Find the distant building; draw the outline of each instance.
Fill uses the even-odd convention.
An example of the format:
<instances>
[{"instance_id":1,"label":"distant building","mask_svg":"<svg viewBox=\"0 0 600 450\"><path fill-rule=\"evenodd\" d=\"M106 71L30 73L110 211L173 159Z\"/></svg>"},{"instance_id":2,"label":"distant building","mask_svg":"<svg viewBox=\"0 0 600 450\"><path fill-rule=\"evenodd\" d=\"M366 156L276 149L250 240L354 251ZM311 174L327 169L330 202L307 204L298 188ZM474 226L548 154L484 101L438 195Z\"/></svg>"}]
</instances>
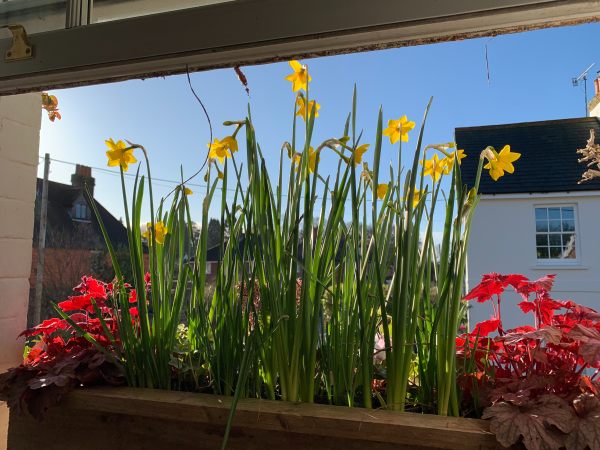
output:
<instances>
[{"instance_id":1,"label":"distant building","mask_svg":"<svg viewBox=\"0 0 600 450\"><path fill-rule=\"evenodd\" d=\"M578 162L577 149L584 148L593 128L600 137L600 119L595 117L462 128L456 128L456 143L469 157L464 159L462 166L463 180L469 187L474 185L479 153L489 144L499 150L505 145L510 145L511 150L523 154L515 164L515 173L506 175L495 182L485 173L481 177L480 192L482 196L473 220L468 255L468 282L471 288L480 281L482 275L489 272L510 273L521 273L533 279L549 274L557 274L553 295L557 299L571 299L600 311L600 179L577 184L587 166ZM503 321L506 329L523 323L523 316L516 306L517 294L511 294L503 303ZM490 317L489 305L474 304L470 311L471 324Z\"/></svg>"},{"instance_id":2,"label":"distant building","mask_svg":"<svg viewBox=\"0 0 600 450\"><path fill-rule=\"evenodd\" d=\"M77 165L75 173L71 176L71 185L48 181L47 223L44 278L44 299L54 301L61 301L79 281L82 275L92 274L94 265L109 265L106 255L106 245L97 219L84 194L86 188L93 197L95 183L90 167ZM103 224L112 243L115 248L126 247L128 243L126 227L99 203L95 202ZM37 182L32 264L30 278L30 299L34 294L38 257L38 240L43 180L38 178ZM97 261L98 257L107 261Z\"/></svg>"}]
</instances>

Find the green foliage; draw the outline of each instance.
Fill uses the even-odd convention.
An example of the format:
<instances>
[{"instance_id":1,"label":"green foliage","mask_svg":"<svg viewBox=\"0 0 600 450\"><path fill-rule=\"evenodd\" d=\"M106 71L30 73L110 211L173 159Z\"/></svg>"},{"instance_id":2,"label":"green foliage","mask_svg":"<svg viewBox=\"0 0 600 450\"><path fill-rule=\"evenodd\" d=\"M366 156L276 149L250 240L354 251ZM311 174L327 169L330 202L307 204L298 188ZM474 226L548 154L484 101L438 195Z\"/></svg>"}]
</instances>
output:
<instances>
[{"instance_id":1,"label":"green foliage","mask_svg":"<svg viewBox=\"0 0 600 450\"><path fill-rule=\"evenodd\" d=\"M154 209L149 162L144 147L132 144L126 149L141 149L146 159L147 178L138 175L131 199L123 188L128 233L131 276L125 277L126 263L107 240L118 288L129 280L138 292L139 327L132 325L127 295L117 295L123 359L128 381L131 386L207 390L239 399L245 396L308 402L318 401L371 408L374 402L391 409L402 410L406 407L458 416L454 338L465 311L461 304L470 221L478 198L476 188L468 191L461 182L459 164L449 165L447 147L422 145L428 104L408 170L402 167L402 138L398 150L398 162L386 172L380 169L383 134L383 111L379 111L374 139L372 169L361 159L366 150L362 131L357 130L357 92L340 138L330 138L313 148L314 106L299 122L295 108L291 140L283 144L279 156L279 168L273 179L256 137L250 114L244 120L225 123L236 128L232 135L214 143L210 153L223 160L222 171L214 160L209 161L200 223L194 232L188 201L202 196L198 192L189 198L183 184ZM441 194L438 178L428 184L418 162L437 150L445 154L451 189L446 197ZM141 204L148 188L151 220L147 240L149 248L149 283L145 282L142 236L140 232ZM211 285L206 276L206 251L213 244L221 246L222 261ZM319 155L327 150L341 156L334 174L320 174ZM432 226L439 208L446 219L440 248L434 243ZM236 160L237 134L245 134L246 164L242 165ZM214 200L220 207L221 218L209 220L208 212ZM386 391L373 391L374 378L386 380ZM375 340L383 342L377 366L373 362ZM188 327L179 326L184 316Z\"/></svg>"}]
</instances>

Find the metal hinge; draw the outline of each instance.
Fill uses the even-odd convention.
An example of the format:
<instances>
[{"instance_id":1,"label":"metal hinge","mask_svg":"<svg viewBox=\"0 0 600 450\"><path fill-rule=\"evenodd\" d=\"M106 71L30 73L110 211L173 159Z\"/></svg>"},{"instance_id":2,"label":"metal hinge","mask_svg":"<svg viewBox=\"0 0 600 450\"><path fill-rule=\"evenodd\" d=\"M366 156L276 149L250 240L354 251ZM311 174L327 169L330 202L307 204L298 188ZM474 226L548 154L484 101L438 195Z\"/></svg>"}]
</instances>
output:
<instances>
[{"instance_id":1,"label":"metal hinge","mask_svg":"<svg viewBox=\"0 0 600 450\"><path fill-rule=\"evenodd\" d=\"M9 25L2 28L8 28L11 33L13 38L11 47L6 51L4 60L7 62L29 59L33 58L33 47L30 43L25 29L22 25Z\"/></svg>"}]
</instances>

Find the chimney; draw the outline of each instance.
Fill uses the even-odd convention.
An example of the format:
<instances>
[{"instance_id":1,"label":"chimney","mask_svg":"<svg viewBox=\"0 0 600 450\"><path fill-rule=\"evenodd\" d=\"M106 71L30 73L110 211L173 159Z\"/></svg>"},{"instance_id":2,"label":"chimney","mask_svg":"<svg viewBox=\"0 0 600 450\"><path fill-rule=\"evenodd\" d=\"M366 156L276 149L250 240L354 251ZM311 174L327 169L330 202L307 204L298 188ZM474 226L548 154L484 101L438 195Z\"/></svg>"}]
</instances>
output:
<instances>
[{"instance_id":1,"label":"chimney","mask_svg":"<svg viewBox=\"0 0 600 450\"><path fill-rule=\"evenodd\" d=\"M595 95L589 103L588 105L589 117L600 117L600 71L598 71L596 79L594 81L594 89Z\"/></svg>"},{"instance_id":2,"label":"chimney","mask_svg":"<svg viewBox=\"0 0 600 450\"><path fill-rule=\"evenodd\" d=\"M86 166L77 164L76 166L75 173L71 175L71 180L72 186L77 187L88 190L92 197L94 196L94 192L95 180L91 175L92 174L91 167Z\"/></svg>"}]
</instances>

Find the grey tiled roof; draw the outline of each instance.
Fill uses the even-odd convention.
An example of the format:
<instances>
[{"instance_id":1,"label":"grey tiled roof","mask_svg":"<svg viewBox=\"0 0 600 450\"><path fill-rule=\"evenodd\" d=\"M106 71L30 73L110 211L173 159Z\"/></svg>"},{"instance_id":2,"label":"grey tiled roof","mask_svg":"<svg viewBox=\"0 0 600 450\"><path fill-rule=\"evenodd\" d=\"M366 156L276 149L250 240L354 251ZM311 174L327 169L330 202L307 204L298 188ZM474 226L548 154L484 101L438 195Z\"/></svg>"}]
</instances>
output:
<instances>
[{"instance_id":1,"label":"grey tiled roof","mask_svg":"<svg viewBox=\"0 0 600 450\"><path fill-rule=\"evenodd\" d=\"M586 165L578 162L579 155L576 150L585 147L591 128L595 129L597 138L600 138L600 119L595 117L557 120L460 128L455 129L455 139L459 149L464 149L468 157L462 160L461 170L464 182L471 188L475 181L479 153L489 144L499 152L505 144L511 145L511 150L522 154L521 158L515 162L515 173L506 175L494 183L485 170L482 175L479 192L486 194L570 192L579 191L600 190L600 178L577 185L582 174L586 169Z\"/></svg>"}]
</instances>

